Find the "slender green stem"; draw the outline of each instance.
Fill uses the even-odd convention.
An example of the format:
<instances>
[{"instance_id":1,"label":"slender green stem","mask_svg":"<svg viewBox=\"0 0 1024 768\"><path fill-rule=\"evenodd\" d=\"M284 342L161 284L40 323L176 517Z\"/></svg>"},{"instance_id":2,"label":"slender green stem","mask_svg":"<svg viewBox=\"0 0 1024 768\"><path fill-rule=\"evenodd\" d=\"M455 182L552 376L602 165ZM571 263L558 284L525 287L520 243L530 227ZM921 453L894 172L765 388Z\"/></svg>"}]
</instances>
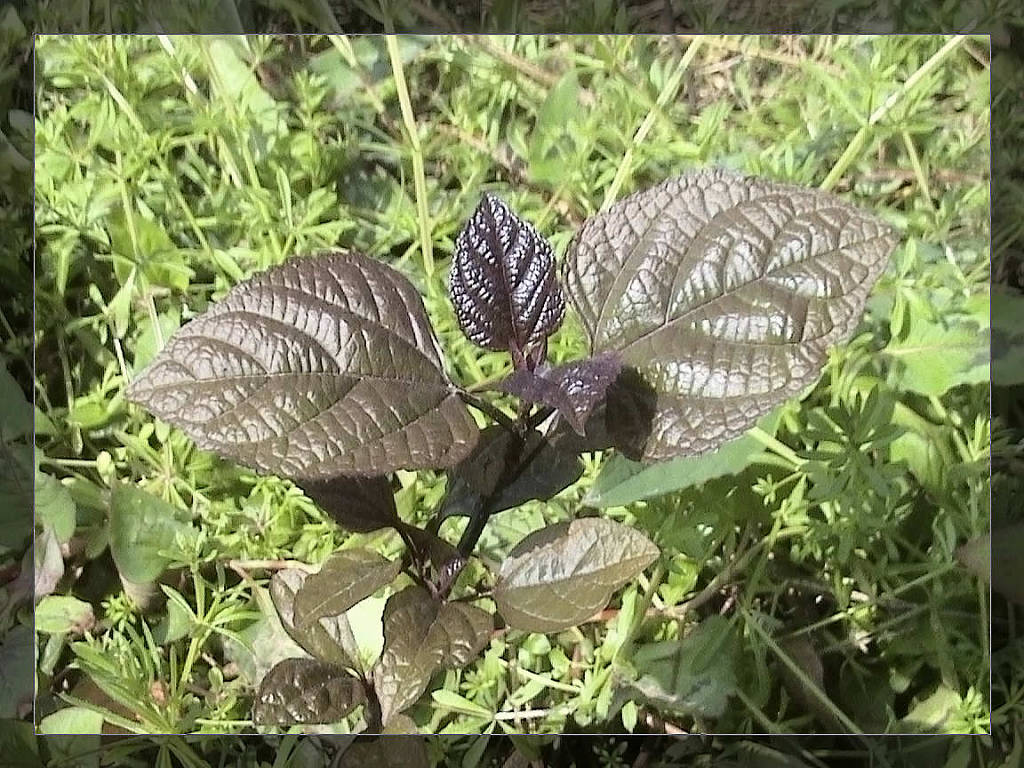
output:
<instances>
[{"instance_id":1,"label":"slender green stem","mask_svg":"<svg viewBox=\"0 0 1024 768\"><path fill-rule=\"evenodd\" d=\"M919 156L909 131L905 130L901 132L903 140L922 195L931 209L935 208L927 178Z\"/></svg>"},{"instance_id":2,"label":"slender green stem","mask_svg":"<svg viewBox=\"0 0 1024 768\"><path fill-rule=\"evenodd\" d=\"M428 207L422 147L419 140L419 135L404 73L404 69L389 14L385 14L384 26L387 32L385 38L394 78L404 124L412 155L414 184L419 223L421 251L423 258L423 267L427 277L427 285L432 291L434 268L431 227Z\"/></svg>"},{"instance_id":3,"label":"slender green stem","mask_svg":"<svg viewBox=\"0 0 1024 768\"><path fill-rule=\"evenodd\" d=\"M771 449L777 454L788 461L794 468L798 468L805 462L792 449L773 436L768 434L758 427L754 427L749 431L749 435L759 441L766 447Z\"/></svg>"},{"instance_id":4,"label":"slender green stem","mask_svg":"<svg viewBox=\"0 0 1024 768\"><path fill-rule=\"evenodd\" d=\"M870 138L874 128L903 98L915 88L917 84L943 61L966 40L966 35L955 35L926 61L895 91L872 113L858 131L820 186L821 190L829 190L838 182L856 160L861 151Z\"/></svg>"},{"instance_id":5,"label":"slender green stem","mask_svg":"<svg viewBox=\"0 0 1024 768\"><path fill-rule=\"evenodd\" d=\"M861 731L858 727L828 696L807 674L778 644L748 612L745 608L741 608L746 624L773 652L782 662L797 678L805 689L835 716L840 723L851 733L861 735Z\"/></svg>"},{"instance_id":6,"label":"slender green stem","mask_svg":"<svg viewBox=\"0 0 1024 768\"><path fill-rule=\"evenodd\" d=\"M626 177L631 170L634 149L644 141L653 127L659 113L664 107L677 93L683 77L693 59L702 45L702 38L694 38L689 44L676 69L666 82L655 104L649 111L634 135L632 142L627 148L620 162L615 176L607 189L601 209L606 209L615 200Z\"/></svg>"}]
</instances>

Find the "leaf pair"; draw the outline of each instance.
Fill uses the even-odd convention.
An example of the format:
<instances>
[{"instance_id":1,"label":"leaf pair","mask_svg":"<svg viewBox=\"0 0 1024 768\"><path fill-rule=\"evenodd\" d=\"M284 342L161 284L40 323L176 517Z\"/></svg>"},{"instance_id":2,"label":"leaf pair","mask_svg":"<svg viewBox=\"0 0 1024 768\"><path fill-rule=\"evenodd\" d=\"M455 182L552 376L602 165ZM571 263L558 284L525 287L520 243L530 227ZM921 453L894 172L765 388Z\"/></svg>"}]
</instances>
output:
<instances>
[{"instance_id":1,"label":"leaf pair","mask_svg":"<svg viewBox=\"0 0 1024 768\"><path fill-rule=\"evenodd\" d=\"M573 429L586 432L594 447L614 446L633 459L650 461L706 452L747 430L757 419L816 379L829 346L846 338L858 322L867 295L896 242L890 227L825 193L712 170L689 173L628 197L586 221L566 255L563 272L564 291L582 319L595 358L544 372L545 341L563 320L565 301L549 243L497 198L487 194L457 239L450 286L459 323L470 339L489 349L508 349L516 363L516 373L499 387L522 398L558 409ZM342 475L371 476L398 469L450 467L468 456L477 438L476 426L446 373L420 297L407 279L385 265L355 253L329 253L316 258L295 259L237 286L223 301L179 331L158 358L129 389L128 396L186 431L201 446L264 471L313 480Z\"/></svg>"},{"instance_id":2,"label":"leaf pair","mask_svg":"<svg viewBox=\"0 0 1024 768\"><path fill-rule=\"evenodd\" d=\"M319 724L337 722L367 701L367 692L362 682L350 673L349 669L359 669L358 648L354 633L344 612L354 603L356 590L351 587L343 598L331 593L325 572L311 576L294 568L276 573L270 582L270 593L284 629L295 642L310 654L313 658L289 658L277 663L262 679L253 704L253 719L258 724L268 725ZM380 586L378 577L376 587L363 580L362 589L370 594ZM353 563L352 555L343 553L343 562Z\"/></svg>"}]
</instances>

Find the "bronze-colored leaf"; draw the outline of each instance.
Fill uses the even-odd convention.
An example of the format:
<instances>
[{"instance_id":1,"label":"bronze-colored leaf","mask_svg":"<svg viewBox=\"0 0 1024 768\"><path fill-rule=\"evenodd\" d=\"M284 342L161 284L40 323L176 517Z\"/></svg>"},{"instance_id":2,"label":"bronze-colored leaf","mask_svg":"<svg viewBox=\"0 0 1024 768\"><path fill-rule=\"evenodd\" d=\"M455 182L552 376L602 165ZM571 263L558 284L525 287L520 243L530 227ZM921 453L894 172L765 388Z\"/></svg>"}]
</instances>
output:
<instances>
[{"instance_id":1,"label":"bronze-colored leaf","mask_svg":"<svg viewBox=\"0 0 1024 768\"><path fill-rule=\"evenodd\" d=\"M359 680L348 675L342 668L313 659L285 659L276 665L262 680L253 706L253 720L260 725L326 724L338 722L366 700L365 690Z\"/></svg>"},{"instance_id":2,"label":"bronze-colored leaf","mask_svg":"<svg viewBox=\"0 0 1024 768\"><path fill-rule=\"evenodd\" d=\"M706 452L747 430L757 419L817 379L830 346L844 341L859 322L867 295L898 241L891 227L834 196L818 191L746 177L719 169L689 173L628 197L586 221L571 245L564 265L564 284L590 338L592 353L619 352L624 366L637 372L632 380L620 376L609 396L604 420L616 446L633 459L654 460Z\"/></svg>"},{"instance_id":3,"label":"bronze-colored leaf","mask_svg":"<svg viewBox=\"0 0 1024 768\"><path fill-rule=\"evenodd\" d=\"M128 397L184 431L201 447L263 471L296 477L324 479L339 475L377 475L398 469L452 467L470 451L477 436L477 426L442 369L440 353L420 296L409 280L390 267L360 254L336 252L291 260L237 285L223 300L179 330L156 359L129 387Z\"/></svg>"}]
</instances>

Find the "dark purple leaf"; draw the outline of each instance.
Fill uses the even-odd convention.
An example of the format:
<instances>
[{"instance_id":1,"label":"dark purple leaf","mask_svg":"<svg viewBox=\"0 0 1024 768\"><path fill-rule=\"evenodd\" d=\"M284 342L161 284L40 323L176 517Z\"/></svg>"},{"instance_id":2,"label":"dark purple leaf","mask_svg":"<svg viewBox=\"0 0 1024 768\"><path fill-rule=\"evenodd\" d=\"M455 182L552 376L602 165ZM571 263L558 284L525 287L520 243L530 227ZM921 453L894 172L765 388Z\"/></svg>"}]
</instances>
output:
<instances>
[{"instance_id":1,"label":"dark purple leaf","mask_svg":"<svg viewBox=\"0 0 1024 768\"><path fill-rule=\"evenodd\" d=\"M584 426L596 406L604 399L609 388L616 379L621 369L621 362L617 354L613 352L580 361L576 361L556 367L546 372L530 371L524 368L518 369L499 383L499 389L529 402L538 403L556 408L569 425L580 435L584 435Z\"/></svg>"},{"instance_id":2,"label":"dark purple leaf","mask_svg":"<svg viewBox=\"0 0 1024 768\"><path fill-rule=\"evenodd\" d=\"M295 482L305 493L312 500L337 523L348 531L363 533L400 525L390 480L387 476L367 477L348 477L340 476L325 480L299 480Z\"/></svg>"},{"instance_id":3,"label":"dark purple leaf","mask_svg":"<svg viewBox=\"0 0 1024 768\"><path fill-rule=\"evenodd\" d=\"M414 586L397 593L388 600L383 616L385 646L373 673L374 687L381 704L382 720L386 726L394 715L411 705L423 694L433 673L443 667L453 668L467 665L490 641L494 621L490 614L480 608L463 603L441 603L435 600L422 587Z\"/></svg>"},{"instance_id":4,"label":"dark purple leaf","mask_svg":"<svg viewBox=\"0 0 1024 768\"><path fill-rule=\"evenodd\" d=\"M359 602L393 581L401 570L401 562L389 560L376 552L365 549L343 549L332 554L318 572L310 575L294 597L294 622L298 629L304 630L318 622L321 618L340 615Z\"/></svg>"},{"instance_id":5,"label":"dark purple leaf","mask_svg":"<svg viewBox=\"0 0 1024 768\"><path fill-rule=\"evenodd\" d=\"M582 465L576 452L565 448L560 442L552 442L535 429L528 435L522 448L516 453L516 443L508 431L497 425L484 430L474 452L449 473L449 490L440 514L442 519L452 516L469 515L489 498L484 514L492 514L515 507L533 499L548 500L578 480L582 473ZM503 474L509 466L509 482L503 482Z\"/></svg>"},{"instance_id":6,"label":"dark purple leaf","mask_svg":"<svg viewBox=\"0 0 1024 768\"><path fill-rule=\"evenodd\" d=\"M605 426L615 445L632 458L654 460L706 452L747 430L760 417L816 380L831 345L844 341L859 322L866 298L898 239L886 224L827 193L750 178L719 169L690 173L624 199L585 222L569 249L565 263L564 286L590 338L592 354L618 351L625 369L610 391L604 411Z\"/></svg>"},{"instance_id":7,"label":"dark purple leaf","mask_svg":"<svg viewBox=\"0 0 1024 768\"><path fill-rule=\"evenodd\" d=\"M511 351L517 359L523 359L530 349L541 343L558 328L564 316L565 300L554 267L554 255L550 245L529 223L521 219L499 198L488 193L483 198L456 240L450 278L450 293L460 325L469 339L486 349Z\"/></svg>"},{"instance_id":8,"label":"dark purple leaf","mask_svg":"<svg viewBox=\"0 0 1024 768\"><path fill-rule=\"evenodd\" d=\"M477 438L477 426L442 369L440 353L420 297L413 285L396 270L360 254L339 252L291 260L236 286L223 300L178 331L158 357L129 388L128 397L184 431L201 447L266 472L320 480L338 475L375 475L395 470L452 466L467 454Z\"/></svg>"},{"instance_id":9,"label":"dark purple leaf","mask_svg":"<svg viewBox=\"0 0 1024 768\"><path fill-rule=\"evenodd\" d=\"M294 658L279 662L262 680L253 707L253 720L258 725L326 724L338 722L366 700L365 691L360 681L350 676L340 667L312 659Z\"/></svg>"},{"instance_id":10,"label":"dark purple leaf","mask_svg":"<svg viewBox=\"0 0 1024 768\"><path fill-rule=\"evenodd\" d=\"M324 618L300 628L295 620L295 598L309 576L306 572L296 569L286 569L276 572L270 582L269 591L283 627L292 640L317 659L334 665L345 667L355 666L358 661L358 645L346 615L341 614Z\"/></svg>"}]
</instances>

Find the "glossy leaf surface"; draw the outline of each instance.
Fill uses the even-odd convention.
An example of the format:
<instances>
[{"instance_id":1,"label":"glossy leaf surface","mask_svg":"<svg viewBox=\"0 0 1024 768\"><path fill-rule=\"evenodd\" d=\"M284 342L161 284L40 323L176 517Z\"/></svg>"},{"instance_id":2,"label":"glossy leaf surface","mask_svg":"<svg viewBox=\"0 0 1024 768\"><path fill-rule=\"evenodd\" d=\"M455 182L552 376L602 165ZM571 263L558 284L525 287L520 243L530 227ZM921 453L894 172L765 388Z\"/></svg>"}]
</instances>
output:
<instances>
[{"instance_id":1,"label":"glossy leaf surface","mask_svg":"<svg viewBox=\"0 0 1024 768\"><path fill-rule=\"evenodd\" d=\"M362 533L399 525L399 521L394 496L389 478L385 476L367 477L350 477L340 476L324 480L301 480L297 483L308 497L312 500L340 526L348 531Z\"/></svg>"},{"instance_id":2,"label":"glossy leaf surface","mask_svg":"<svg viewBox=\"0 0 1024 768\"><path fill-rule=\"evenodd\" d=\"M328 253L321 256L295 259L239 284L220 302L178 331L158 357L131 386L127 395L164 420L184 430L201 447L260 470L289 476L321 479L338 475L375 475L401 468L431 468L455 465L471 449L478 428L442 370L440 354L418 292L408 280L392 268L356 253Z\"/></svg>"},{"instance_id":3,"label":"glossy leaf surface","mask_svg":"<svg viewBox=\"0 0 1024 768\"><path fill-rule=\"evenodd\" d=\"M297 627L303 629L326 616L335 616L345 612L354 605L393 581L401 569L401 562L389 560L377 553L366 549L346 549L334 553L324 564L320 571L310 575L296 594L294 605L294 619Z\"/></svg>"},{"instance_id":4,"label":"glossy leaf surface","mask_svg":"<svg viewBox=\"0 0 1024 768\"><path fill-rule=\"evenodd\" d=\"M564 315L565 301L554 266L554 255L550 245L531 224L521 219L499 198L488 192L483 198L456 240L449 287L459 323L467 337L479 346L494 350L509 350L522 356L532 347L542 342L559 327Z\"/></svg>"},{"instance_id":5,"label":"glossy leaf surface","mask_svg":"<svg viewBox=\"0 0 1024 768\"><path fill-rule=\"evenodd\" d=\"M690 173L628 197L585 222L566 255L564 287L589 334L593 354L616 350L636 375L620 377L618 391L608 397L607 428L616 445L633 459L654 460L705 452L738 435L782 401L799 392L818 376L829 346L845 340L859 322L866 297L897 241L893 231L879 220L832 196L818 191L747 178L721 169Z\"/></svg>"},{"instance_id":6,"label":"glossy leaf surface","mask_svg":"<svg viewBox=\"0 0 1024 768\"><path fill-rule=\"evenodd\" d=\"M528 435L522 448L517 450L515 442L507 430L499 426L492 426L484 430L474 451L451 472L449 491L441 511L442 518L459 515L471 515L474 509L486 502L485 514L492 514L516 507L533 499L548 500L580 478L583 469L577 453L549 440L535 429Z\"/></svg>"},{"instance_id":7,"label":"glossy leaf surface","mask_svg":"<svg viewBox=\"0 0 1024 768\"><path fill-rule=\"evenodd\" d=\"M555 408L572 428L580 435L584 434L586 422L596 406L604 400L609 388L615 381L621 369L621 361L616 353L607 353L597 357L565 364L543 372L522 368L515 371L499 383L499 389L529 402L541 404Z\"/></svg>"},{"instance_id":8,"label":"glossy leaf surface","mask_svg":"<svg viewBox=\"0 0 1024 768\"><path fill-rule=\"evenodd\" d=\"M365 690L358 680L347 675L343 669L317 660L297 658L284 660L271 669L261 682L253 707L253 719L259 725L325 724L338 722L366 700Z\"/></svg>"},{"instance_id":9,"label":"glossy leaf surface","mask_svg":"<svg viewBox=\"0 0 1024 768\"><path fill-rule=\"evenodd\" d=\"M355 666L355 660L358 656L358 646L350 623L344 614L326 617L300 627L295 620L295 598L309 575L297 569L285 569L275 573L270 582L269 591L283 628L293 640L313 657L330 664L343 667Z\"/></svg>"},{"instance_id":10,"label":"glossy leaf surface","mask_svg":"<svg viewBox=\"0 0 1024 768\"><path fill-rule=\"evenodd\" d=\"M553 632L563 630L583 622L605 607L614 591L632 579L657 558L660 551L649 539L636 529L607 519L587 518L550 526L534 532L517 545L502 564L493 596L500 613L512 628L535 632Z\"/></svg>"},{"instance_id":11,"label":"glossy leaf surface","mask_svg":"<svg viewBox=\"0 0 1024 768\"><path fill-rule=\"evenodd\" d=\"M382 719L385 724L396 714L414 703L424 692L433 673L443 667L460 667L469 662L489 643L493 624L492 616L480 608L462 603L439 603L420 587L410 587L390 597L384 616L385 647L373 674L375 689L381 703Z\"/></svg>"}]
</instances>

